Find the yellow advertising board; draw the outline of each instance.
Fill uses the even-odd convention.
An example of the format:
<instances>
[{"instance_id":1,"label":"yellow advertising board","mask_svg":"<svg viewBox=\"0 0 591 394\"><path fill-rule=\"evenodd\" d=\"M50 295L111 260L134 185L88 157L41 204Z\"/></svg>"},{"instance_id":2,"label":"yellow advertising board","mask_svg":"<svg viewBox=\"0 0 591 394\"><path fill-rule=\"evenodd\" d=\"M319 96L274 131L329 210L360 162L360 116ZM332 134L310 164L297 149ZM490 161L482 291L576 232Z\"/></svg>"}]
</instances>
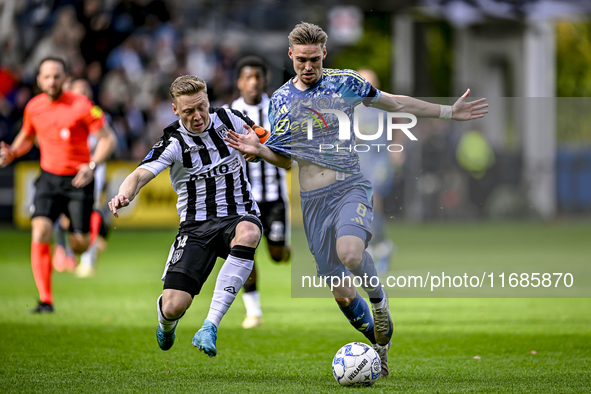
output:
<instances>
[{"instance_id":1,"label":"yellow advertising board","mask_svg":"<svg viewBox=\"0 0 591 394\"><path fill-rule=\"evenodd\" d=\"M171 185L168 171L164 171L144 187L139 194L129 206L119 211L119 219L113 218L112 226L122 228L160 228L177 227L179 223L176 207L177 196ZM30 228L30 221L35 190L34 183L40 171L38 162L18 162L15 169L15 193L14 222L20 228ZM128 162L110 161L107 167L107 188L106 195L107 200L116 194L119 187L127 175L135 169L137 164Z\"/></svg>"},{"instance_id":2,"label":"yellow advertising board","mask_svg":"<svg viewBox=\"0 0 591 394\"><path fill-rule=\"evenodd\" d=\"M170 181L169 173L168 169L161 173L144 187L130 205L119 211L119 218L114 218L111 225L121 228L151 228L178 227L180 220L176 209L177 195L172 188ZM136 167L137 163L119 162L109 162L107 168L107 195L109 199L116 195L119 187L123 181Z\"/></svg>"},{"instance_id":3,"label":"yellow advertising board","mask_svg":"<svg viewBox=\"0 0 591 394\"><path fill-rule=\"evenodd\" d=\"M38 162L32 162L22 161L15 164L14 194L14 207L13 209L14 223L20 228L24 229L32 227L30 223L32 212L35 190L34 183L40 173L40 167Z\"/></svg>"},{"instance_id":4,"label":"yellow advertising board","mask_svg":"<svg viewBox=\"0 0 591 394\"><path fill-rule=\"evenodd\" d=\"M170 183L169 172L166 170L141 189L139 194L129 206L119 211L119 218L112 218L111 226L121 228L173 228L179 226L179 219L176 208L177 196ZM35 191L34 183L40 172L39 162L30 162L22 161L15 164L15 190L14 223L21 229L30 229L33 203ZM119 186L123 181L136 167L136 163L117 161L110 161L107 166L107 179L106 202L117 193ZM299 186L297 182L297 176L292 180L292 171L287 171L287 182L294 209L290 209L292 225L301 226L301 210L299 206ZM292 190L295 194L295 200L291 194Z\"/></svg>"}]
</instances>

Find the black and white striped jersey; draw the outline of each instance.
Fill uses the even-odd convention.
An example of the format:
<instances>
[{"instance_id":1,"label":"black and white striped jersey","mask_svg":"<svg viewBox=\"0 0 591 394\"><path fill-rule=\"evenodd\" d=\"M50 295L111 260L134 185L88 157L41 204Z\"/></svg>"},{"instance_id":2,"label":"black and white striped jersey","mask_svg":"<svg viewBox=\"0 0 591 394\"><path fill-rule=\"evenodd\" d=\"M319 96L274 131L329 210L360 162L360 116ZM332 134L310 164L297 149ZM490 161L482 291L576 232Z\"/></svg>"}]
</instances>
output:
<instances>
[{"instance_id":1,"label":"black and white striped jersey","mask_svg":"<svg viewBox=\"0 0 591 394\"><path fill-rule=\"evenodd\" d=\"M169 166L172 187L178 195L177 208L180 222L199 221L236 214L240 215L248 213L259 216L258 206L255 201L247 178L243 159L240 153L227 145L223 140L230 128L239 133L247 133L242 124L254 125L252 121L237 111L221 108L209 108L210 125L203 133L193 133L188 131L179 119L165 128L161 138L142 161L138 167L149 171L157 175Z\"/></svg>"},{"instance_id":2,"label":"black and white striped jersey","mask_svg":"<svg viewBox=\"0 0 591 394\"><path fill-rule=\"evenodd\" d=\"M245 161L246 165L247 174L255 200L259 203L267 202L282 201L287 203L288 199L287 194L286 170L275 166L264 161L254 163ZM268 94L263 94L261 102L257 105L249 105L241 97L231 103L230 108L239 111L252 120L258 125L270 131L270 125L268 117L268 112L270 100Z\"/></svg>"}]
</instances>

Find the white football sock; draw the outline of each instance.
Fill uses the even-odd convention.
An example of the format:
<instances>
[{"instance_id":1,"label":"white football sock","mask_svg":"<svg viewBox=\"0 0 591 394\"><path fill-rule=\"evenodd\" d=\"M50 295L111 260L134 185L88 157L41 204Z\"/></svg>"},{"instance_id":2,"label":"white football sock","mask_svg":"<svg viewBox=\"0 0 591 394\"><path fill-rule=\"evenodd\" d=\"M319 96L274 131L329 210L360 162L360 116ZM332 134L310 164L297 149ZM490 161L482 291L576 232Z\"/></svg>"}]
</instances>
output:
<instances>
[{"instance_id":1,"label":"white football sock","mask_svg":"<svg viewBox=\"0 0 591 394\"><path fill-rule=\"evenodd\" d=\"M376 308L382 308L385 306L386 300L388 297L388 296L382 288L382 291L383 297L381 301L377 303L372 303L372 305Z\"/></svg>"},{"instance_id":2,"label":"white football sock","mask_svg":"<svg viewBox=\"0 0 591 394\"><path fill-rule=\"evenodd\" d=\"M256 316L261 317L262 315L259 292L256 290L249 292L244 292L242 295L243 300L246 310L246 316Z\"/></svg>"},{"instance_id":3,"label":"white football sock","mask_svg":"<svg viewBox=\"0 0 591 394\"><path fill-rule=\"evenodd\" d=\"M94 267L96 264L96 262L98 254L98 249L97 242L93 242L84 253L81 254L80 259L80 264L90 267Z\"/></svg>"},{"instance_id":4,"label":"white football sock","mask_svg":"<svg viewBox=\"0 0 591 394\"><path fill-rule=\"evenodd\" d=\"M239 258L230 254L221 268L217 278L214 292L207 319L218 327L221 320L235 299L238 292L250 274L254 264L254 260L248 260Z\"/></svg>"}]
</instances>

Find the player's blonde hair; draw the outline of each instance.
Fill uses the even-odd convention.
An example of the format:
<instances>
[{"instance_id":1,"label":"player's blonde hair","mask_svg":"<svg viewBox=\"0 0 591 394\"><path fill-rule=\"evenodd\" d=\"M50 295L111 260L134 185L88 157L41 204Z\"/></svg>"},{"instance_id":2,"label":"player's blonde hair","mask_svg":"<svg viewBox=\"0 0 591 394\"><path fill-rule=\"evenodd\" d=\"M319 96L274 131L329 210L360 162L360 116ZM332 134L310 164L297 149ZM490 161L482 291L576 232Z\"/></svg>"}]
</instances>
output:
<instances>
[{"instance_id":1,"label":"player's blonde hair","mask_svg":"<svg viewBox=\"0 0 591 394\"><path fill-rule=\"evenodd\" d=\"M296 25L289 35L288 37L289 41L289 46L293 48L294 45L302 45L319 44L323 47L325 46L328 38L328 35L318 26L311 23L303 22Z\"/></svg>"},{"instance_id":2,"label":"player's blonde hair","mask_svg":"<svg viewBox=\"0 0 591 394\"><path fill-rule=\"evenodd\" d=\"M207 85L205 81L201 78L197 76L188 75L184 75L176 78L170 87L169 94L173 100L182 95L189 95L203 91L207 94Z\"/></svg>"}]
</instances>

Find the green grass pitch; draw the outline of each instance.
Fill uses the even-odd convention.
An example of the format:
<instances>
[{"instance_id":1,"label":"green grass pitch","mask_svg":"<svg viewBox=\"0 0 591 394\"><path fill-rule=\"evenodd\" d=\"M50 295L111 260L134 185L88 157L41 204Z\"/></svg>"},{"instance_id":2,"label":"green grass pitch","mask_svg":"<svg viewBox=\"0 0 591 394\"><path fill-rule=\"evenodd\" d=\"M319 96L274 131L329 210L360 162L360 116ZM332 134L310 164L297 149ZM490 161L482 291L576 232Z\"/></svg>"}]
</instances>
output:
<instances>
[{"instance_id":1,"label":"green grass pitch","mask_svg":"<svg viewBox=\"0 0 591 394\"><path fill-rule=\"evenodd\" d=\"M381 379L371 388L341 388L331 375L331 358L343 343L365 339L350 327L332 299L290 298L290 266L272 264L261 255L259 265L260 288L265 324L259 328L244 331L240 326L244 311L240 296L222 322L218 335L218 356L210 359L189 344L206 315L214 282L212 278L179 324L175 346L168 352L161 351L156 344L156 300L162 289L160 277L175 230L143 231L113 230L95 278L81 280L68 273L54 273L55 315L31 315L26 312L36 304L36 293L29 262L29 232L0 228L0 393L153 393L248 392L295 393L354 392L453 393L591 393L591 299L528 299L446 298L390 299L396 329L390 354L391 378ZM567 261L591 264L591 223L585 223L533 224L467 224L419 226L398 225L389 229L400 250L395 259L448 259L451 266L457 260L479 260L485 251L496 250L496 257L509 260L523 256L559 256ZM293 244L305 248L303 230L293 229ZM449 244L451 239L462 238L454 249ZM521 238L522 242L507 243L501 240ZM473 245L488 245L485 249Z\"/></svg>"}]
</instances>

